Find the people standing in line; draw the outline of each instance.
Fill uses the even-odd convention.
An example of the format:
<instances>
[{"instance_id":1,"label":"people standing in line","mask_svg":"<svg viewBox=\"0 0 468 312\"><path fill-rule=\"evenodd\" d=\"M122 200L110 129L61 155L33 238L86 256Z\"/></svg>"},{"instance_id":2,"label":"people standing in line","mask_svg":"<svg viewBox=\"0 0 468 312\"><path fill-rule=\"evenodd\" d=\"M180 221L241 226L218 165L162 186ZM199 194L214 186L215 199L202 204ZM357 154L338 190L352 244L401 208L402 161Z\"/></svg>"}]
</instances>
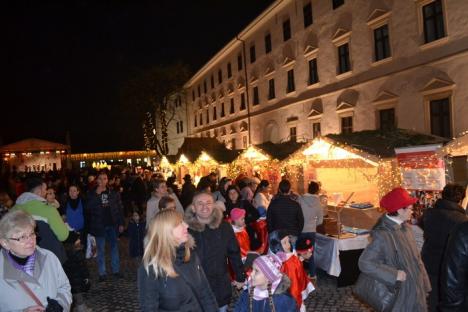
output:
<instances>
[{"instance_id":1,"label":"people standing in line","mask_svg":"<svg viewBox=\"0 0 468 312\"><path fill-rule=\"evenodd\" d=\"M440 270L449 236L451 232L458 224L468 221L468 217L463 209L460 205L465 195L465 187L457 184L447 184L442 191L442 198L438 199L433 208L426 210L423 217L424 243L422 250L422 258L429 276L431 283L432 290L429 297L429 311L437 311L437 306L439 302L439 292Z\"/></svg>"},{"instance_id":2,"label":"people standing in line","mask_svg":"<svg viewBox=\"0 0 468 312\"><path fill-rule=\"evenodd\" d=\"M304 226L304 216L300 204L291 196L291 183L287 180L283 180L279 183L278 194L273 198L267 211L267 219L268 231L271 232L275 230L287 230L289 235L292 235L292 244L294 245Z\"/></svg>"},{"instance_id":3,"label":"people standing in line","mask_svg":"<svg viewBox=\"0 0 468 312\"><path fill-rule=\"evenodd\" d=\"M234 308L234 312L271 312L275 311L280 312L295 312L299 311L294 300L289 293L290 281L287 276L280 272L281 264L276 257L269 255L257 257L253 262L253 269L248 282L248 288L242 292Z\"/></svg>"},{"instance_id":4,"label":"people standing in line","mask_svg":"<svg viewBox=\"0 0 468 312\"><path fill-rule=\"evenodd\" d=\"M184 210L192 203L193 197L196 192L196 188L194 184L190 175L191 174L187 174L183 177L184 183L182 186L180 201Z\"/></svg>"},{"instance_id":5,"label":"people standing in line","mask_svg":"<svg viewBox=\"0 0 468 312\"><path fill-rule=\"evenodd\" d=\"M184 222L181 214L174 210L163 210L156 214L148 230L147 241L143 258L143 264L138 271L138 285L140 306L142 311L182 311L205 312L214 312L219 311L215 296L211 290L197 254L193 252L194 244L193 239L188 232L188 225Z\"/></svg>"},{"instance_id":6,"label":"people standing in line","mask_svg":"<svg viewBox=\"0 0 468 312\"><path fill-rule=\"evenodd\" d=\"M48 250L54 253L62 264L66 261L66 253L62 242L66 240L69 234L69 230L67 226L64 222L56 208L51 206L47 205L45 199L47 186L43 179L35 176L27 178L26 183L26 192L22 193L17 199L13 210L23 210L29 213L36 221L37 228L40 239L38 243L40 247Z\"/></svg>"},{"instance_id":7,"label":"people standing in line","mask_svg":"<svg viewBox=\"0 0 468 312\"><path fill-rule=\"evenodd\" d=\"M226 217L229 217L231 210L235 208L240 208L246 210L245 222L250 225L254 222L259 218L259 214L257 210L252 205L249 201L241 199L239 190L236 185L232 185L227 188L227 199L225 205L226 209L224 213Z\"/></svg>"},{"instance_id":8,"label":"people standing in line","mask_svg":"<svg viewBox=\"0 0 468 312\"><path fill-rule=\"evenodd\" d=\"M129 256L132 258L139 258L143 256L144 244L144 240L146 229L146 224L145 220L141 218L141 217L136 210L132 215L132 217L128 224L127 229L128 234L129 238Z\"/></svg>"},{"instance_id":9,"label":"people standing in line","mask_svg":"<svg viewBox=\"0 0 468 312\"><path fill-rule=\"evenodd\" d=\"M168 176L166 183L168 190L168 192L175 194L178 199L180 199L180 191L176 183L176 177L177 176L173 175L169 177Z\"/></svg>"},{"instance_id":10,"label":"people standing in line","mask_svg":"<svg viewBox=\"0 0 468 312\"><path fill-rule=\"evenodd\" d=\"M167 196L173 198L176 203L176 210L183 214L184 210L176 195L174 194L169 194L165 180L160 179L153 180L151 185L153 191L151 197L148 201L146 207L146 212L147 228L152 219L159 211L159 202L162 197Z\"/></svg>"},{"instance_id":11,"label":"people standing in line","mask_svg":"<svg viewBox=\"0 0 468 312\"><path fill-rule=\"evenodd\" d=\"M194 196L192 205L188 207L185 213L185 221L188 225L190 234L194 237L196 246L195 251L200 259L211 288L215 295L219 308L219 312L226 312L232 296L231 282L227 267L228 259L234 272L236 280L235 283L237 287L242 287L245 279L239 246L233 231L232 226L223 220L223 214L221 210L215 206L213 195L210 193L199 193Z\"/></svg>"},{"instance_id":12,"label":"people standing in line","mask_svg":"<svg viewBox=\"0 0 468 312\"><path fill-rule=\"evenodd\" d=\"M441 276L439 304L439 308L441 312L463 312L468 311L468 222L465 222L458 225L454 230L450 236L445 255L444 261L441 267Z\"/></svg>"},{"instance_id":13,"label":"people standing in line","mask_svg":"<svg viewBox=\"0 0 468 312\"><path fill-rule=\"evenodd\" d=\"M146 201L147 203L148 197L148 191L146 185L146 184L143 180L142 174L136 174L131 186L131 193L132 203L134 204L136 208L139 212L141 215L144 211Z\"/></svg>"},{"instance_id":14,"label":"people standing in line","mask_svg":"<svg viewBox=\"0 0 468 312\"><path fill-rule=\"evenodd\" d=\"M70 311L72 301L71 286L58 258L51 252L36 246L35 221L29 213L21 210L15 210L7 213L0 221L0 244L2 248L0 252L0 311ZM24 289L34 289L35 296L39 302L35 301Z\"/></svg>"},{"instance_id":15,"label":"people standing in line","mask_svg":"<svg viewBox=\"0 0 468 312\"><path fill-rule=\"evenodd\" d=\"M108 176L105 171L101 171L97 176L97 187L88 192L87 201L87 216L89 227L89 233L96 238L99 281L105 281L107 277L106 268L105 246L106 242L110 244L111 250L111 267L114 277L119 278L123 277L120 271L120 265L119 248L117 238L117 232L122 233L124 229L123 211L123 207L119 193L108 188Z\"/></svg>"},{"instance_id":16,"label":"people standing in line","mask_svg":"<svg viewBox=\"0 0 468 312\"><path fill-rule=\"evenodd\" d=\"M371 235L372 239L359 258L359 267L360 271L382 282L390 287L395 287L398 281L401 285L392 311L403 311L420 312L427 311L426 297L431 289L430 282L420 255L417 249L411 228L407 222L411 216L413 205L418 199L410 197L407 191L402 188L395 188L381 199L380 206L388 212L381 216L372 230Z\"/></svg>"},{"instance_id":17,"label":"people standing in line","mask_svg":"<svg viewBox=\"0 0 468 312\"><path fill-rule=\"evenodd\" d=\"M225 177L224 177L220 180L218 188L213 194L215 201L220 201L224 203L226 202L227 198L227 190L230 185L232 185L232 179Z\"/></svg>"},{"instance_id":18,"label":"people standing in line","mask_svg":"<svg viewBox=\"0 0 468 312\"><path fill-rule=\"evenodd\" d=\"M261 180L256 189L254 195L253 199L252 204L255 208L262 207L266 209L269 207L272 197L271 192L271 188L270 183L266 180Z\"/></svg>"},{"instance_id":19,"label":"people standing in line","mask_svg":"<svg viewBox=\"0 0 468 312\"><path fill-rule=\"evenodd\" d=\"M321 202L319 196L320 187L318 183L314 181L311 181L308 186L308 191L303 195L299 197L299 201L302 211L304 218L304 226L299 237L310 241L314 249L315 247L315 243L316 229L317 225L322 224L323 220L323 210ZM316 280L316 270L313 255L308 259L308 265L309 275L312 279Z\"/></svg>"}]
</instances>

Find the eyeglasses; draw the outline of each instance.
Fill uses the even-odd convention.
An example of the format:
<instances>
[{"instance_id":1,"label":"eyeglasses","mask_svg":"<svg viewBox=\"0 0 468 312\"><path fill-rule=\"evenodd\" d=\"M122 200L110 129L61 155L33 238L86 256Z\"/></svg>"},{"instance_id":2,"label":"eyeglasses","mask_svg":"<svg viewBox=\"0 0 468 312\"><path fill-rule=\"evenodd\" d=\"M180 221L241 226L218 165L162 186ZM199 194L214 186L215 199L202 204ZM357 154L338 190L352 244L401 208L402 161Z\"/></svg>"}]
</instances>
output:
<instances>
[{"instance_id":1,"label":"eyeglasses","mask_svg":"<svg viewBox=\"0 0 468 312\"><path fill-rule=\"evenodd\" d=\"M23 244L29 241L29 239L34 238L36 238L36 233L30 233L29 235L25 234L17 238L13 238L13 237L7 239L12 240L13 240Z\"/></svg>"}]
</instances>

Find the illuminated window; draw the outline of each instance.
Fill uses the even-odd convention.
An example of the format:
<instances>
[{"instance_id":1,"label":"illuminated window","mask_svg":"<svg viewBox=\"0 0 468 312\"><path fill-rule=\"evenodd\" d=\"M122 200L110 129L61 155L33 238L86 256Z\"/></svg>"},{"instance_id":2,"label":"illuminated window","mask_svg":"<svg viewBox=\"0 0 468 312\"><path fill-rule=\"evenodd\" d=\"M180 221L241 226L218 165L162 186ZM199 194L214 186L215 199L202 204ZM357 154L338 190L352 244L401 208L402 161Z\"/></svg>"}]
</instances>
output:
<instances>
[{"instance_id":1,"label":"illuminated window","mask_svg":"<svg viewBox=\"0 0 468 312\"><path fill-rule=\"evenodd\" d=\"M314 122L312 125L313 138L319 137L321 133L321 123L319 122Z\"/></svg>"}]
</instances>

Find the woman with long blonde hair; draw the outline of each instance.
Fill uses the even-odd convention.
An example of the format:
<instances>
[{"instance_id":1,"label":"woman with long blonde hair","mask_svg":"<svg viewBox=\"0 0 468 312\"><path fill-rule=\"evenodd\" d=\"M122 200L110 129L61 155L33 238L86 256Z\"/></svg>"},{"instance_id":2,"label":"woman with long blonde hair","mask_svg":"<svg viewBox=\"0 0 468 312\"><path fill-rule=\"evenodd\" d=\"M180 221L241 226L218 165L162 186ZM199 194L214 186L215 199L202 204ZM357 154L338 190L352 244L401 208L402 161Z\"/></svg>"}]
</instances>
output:
<instances>
[{"instance_id":1,"label":"woman with long blonde hair","mask_svg":"<svg viewBox=\"0 0 468 312\"><path fill-rule=\"evenodd\" d=\"M194 246L193 238L188 233L188 226L179 212L171 209L161 211L155 215L149 226L145 241L145 248L143 258L143 263L138 272L138 282L140 306L142 311L171 311L216 312L218 308L215 297L212 292L198 258L191 250Z\"/></svg>"}]
</instances>

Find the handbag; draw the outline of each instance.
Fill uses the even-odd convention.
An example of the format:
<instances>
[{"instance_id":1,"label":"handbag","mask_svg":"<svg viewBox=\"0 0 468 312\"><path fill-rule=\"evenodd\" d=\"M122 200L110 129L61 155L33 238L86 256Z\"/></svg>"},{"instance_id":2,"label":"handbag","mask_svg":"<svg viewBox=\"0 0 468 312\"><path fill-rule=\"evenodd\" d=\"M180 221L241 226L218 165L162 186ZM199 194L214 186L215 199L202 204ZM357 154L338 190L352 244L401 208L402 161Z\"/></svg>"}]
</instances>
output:
<instances>
[{"instance_id":1,"label":"handbag","mask_svg":"<svg viewBox=\"0 0 468 312\"><path fill-rule=\"evenodd\" d=\"M397 281L394 286L389 286L374 278L365 273L361 272L354 288L353 292L359 299L365 302L378 312L388 312L392 310L398 297L401 286L401 281ZM397 257L397 269L401 271L401 265L399 261L398 252L395 241L392 235L390 234L391 239L394 246Z\"/></svg>"}]
</instances>

